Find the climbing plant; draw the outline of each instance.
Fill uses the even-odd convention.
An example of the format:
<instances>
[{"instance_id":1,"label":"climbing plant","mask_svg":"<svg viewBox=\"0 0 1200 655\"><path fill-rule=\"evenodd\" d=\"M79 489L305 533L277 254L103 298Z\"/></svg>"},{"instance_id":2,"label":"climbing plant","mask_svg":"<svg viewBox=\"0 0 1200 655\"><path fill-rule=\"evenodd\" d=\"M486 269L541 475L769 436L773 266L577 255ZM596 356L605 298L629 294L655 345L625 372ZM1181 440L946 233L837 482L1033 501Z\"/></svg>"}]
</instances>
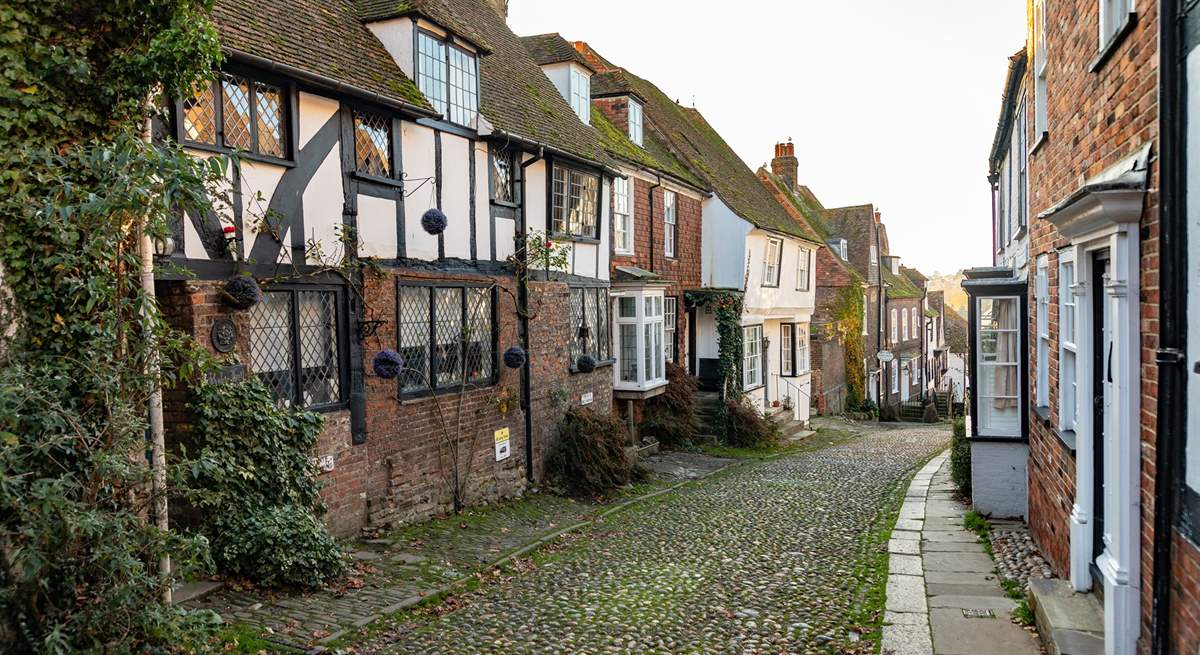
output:
<instances>
[{"instance_id":1,"label":"climbing plant","mask_svg":"<svg viewBox=\"0 0 1200 655\"><path fill-rule=\"evenodd\" d=\"M182 335L170 331L138 283L141 236L166 236L170 219L181 209L203 211L225 168L221 159L198 163L172 147L154 148L143 137L162 94L183 95L213 71L221 53L208 17L210 0L93 1L13 0L0 4L0 65L6 73L0 91L0 335L0 511L0 642L9 653L150 652L190 648L209 614L185 614L162 599L175 578L205 564L204 541L157 529L147 517L155 503L145 454L145 405L156 380L148 363L159 356L166 385L201 371L205 359ZM170 555L175 566L169 574L158 569L163 555Z\"/></svg>"},{"instance_id":2,"label":"climbing plant","mask_svg":"<svg viewBox=\"0 0 1200 655\"><path fill-rule=\"evenodd\" d=\"M859 287L852 285L839 288L828 308L832 319L823 327L827 332L827 338L834 339L842 345L843 352L847 393L846 405L848 409L856 409L862 406L865 396L863 387L865 374L863 358L865 349L863 333L864 297Z\"/></svg>"},{"instance_id":3,"label":"climbing plant","mask_svg":"<svg viewBox=\"0 0 1200 655\"><path fill-rule=\"evenodd\" d=\"M719 290L699 290L686 292L685 299L694 306L708 306L712 309L718 335L718 372L725 399L737 401L742 397L741 370L743 355L743 334L741 324L741 318L743 307L743 296L739 292Z\"/></svg>"}]
</instances>

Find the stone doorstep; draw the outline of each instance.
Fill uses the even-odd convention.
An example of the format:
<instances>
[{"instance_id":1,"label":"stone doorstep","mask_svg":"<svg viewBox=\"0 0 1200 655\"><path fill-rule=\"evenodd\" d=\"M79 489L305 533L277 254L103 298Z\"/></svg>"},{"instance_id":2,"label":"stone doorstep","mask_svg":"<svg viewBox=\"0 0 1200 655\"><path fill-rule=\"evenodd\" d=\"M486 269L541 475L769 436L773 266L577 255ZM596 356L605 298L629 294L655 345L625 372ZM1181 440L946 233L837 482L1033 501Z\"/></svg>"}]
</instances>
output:
<instances>
[{"instance_id":1,"label":"stone doorstep","mask_svg":"<svg viewBox=\"0 0 1200 655\"><path fill-rule=\"evenodd\" d=\"M1058 579L1033 579L1030 583L1030 605L1034 612L1037 627L1048 655L1101 655L1105 652L1103 607L1092 593L1076 593L1067 581Z\"/></svg>"},{"instance_id":2,"label":"stone doorstep","mask_svg":"<svg viewBox=\"0 0 1200 655\"><path fill-rule=\"evenodd\" d=\"M171 599L171 603L176 605L200 599L223 588L223 582L217 581L197 581L193 582L185 582L173 588Z\"/></svg>"}]
</instances>

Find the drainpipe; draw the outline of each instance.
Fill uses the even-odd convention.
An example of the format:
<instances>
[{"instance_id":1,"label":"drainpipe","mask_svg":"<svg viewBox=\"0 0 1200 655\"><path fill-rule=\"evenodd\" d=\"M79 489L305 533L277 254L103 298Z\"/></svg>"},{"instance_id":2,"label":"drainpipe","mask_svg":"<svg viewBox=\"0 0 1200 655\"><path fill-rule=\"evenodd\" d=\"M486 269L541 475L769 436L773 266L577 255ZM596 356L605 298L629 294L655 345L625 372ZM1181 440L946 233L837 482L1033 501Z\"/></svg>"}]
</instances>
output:
<instances>
[{"instance_id":1,"label":"drainpipe","mask_svg":"<svg viewBox=\"0 0 1200 655\"><path fill-rule=\"evenodd\" d=\"M655 259L656 251L654 226L655 222L654 213L654 191L662 186L662 179L661 175L656 174L656 183L648 189L649 219L649 235L650 253L649 270L656 273Z\"/></svg>"},{"instance_id":2,"label":"drainpipe","mask_svg":"<svg viewBox=\"0 0 1200 655\"><path fill-rule=\"evenodd\" d=\"M518 329L521 346L526 352L525 362L522 368L521 385L521 404L524 415L525 433L526 477L529 483L534 483L533 440L533 421L531 409L531 366L528 309L529 305L528 290L528 257L526 247L519 251L520 264L525 271L525 278L518 280ZM521 163L521 205L520 209L521 227L521 234L528 240L528 227L527 206L528 194L526 168L544 159L544 150L540 147L536 156Z\"/></svg>"},{"instance_id":3,"label":"drainpipe","mask_svg":"<svg viewBox=\"0 0 1200 655\"><path fill-rule=\"evenodd\" d=\"M876 244L877 296L877 305L879 312L877 330L877 353L883 350L883 336L885 327L884 323L886 315L885 298L883 292L882 261L881 244L878 225L874 226L874 235ZM877 360L879 374L877 378L877 396L881 407L884 400L884 391L885 390L883 364Z\"/></svg>"}]
</instances>

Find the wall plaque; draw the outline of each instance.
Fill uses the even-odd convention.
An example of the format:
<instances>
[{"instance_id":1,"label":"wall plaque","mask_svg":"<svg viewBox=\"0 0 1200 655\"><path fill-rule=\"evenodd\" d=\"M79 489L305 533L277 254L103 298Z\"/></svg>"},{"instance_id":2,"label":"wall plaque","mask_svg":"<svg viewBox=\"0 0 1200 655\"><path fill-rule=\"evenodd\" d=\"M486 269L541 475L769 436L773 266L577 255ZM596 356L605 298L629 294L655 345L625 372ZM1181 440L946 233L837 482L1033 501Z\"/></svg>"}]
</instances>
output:
<instances>
[{"instance_id":1,"label":"wall plaque","mask_svg":"<svg viewBox=\"0 0 1200 655\"><path fill-rule=\"evenodd\" d=\"M210 339L215 350L220 353L226 353L230 352L235 348L238 336L238 331L235 323L230 318L218 318L213 323L210 334Z\"/></svg>"}]
</instances>

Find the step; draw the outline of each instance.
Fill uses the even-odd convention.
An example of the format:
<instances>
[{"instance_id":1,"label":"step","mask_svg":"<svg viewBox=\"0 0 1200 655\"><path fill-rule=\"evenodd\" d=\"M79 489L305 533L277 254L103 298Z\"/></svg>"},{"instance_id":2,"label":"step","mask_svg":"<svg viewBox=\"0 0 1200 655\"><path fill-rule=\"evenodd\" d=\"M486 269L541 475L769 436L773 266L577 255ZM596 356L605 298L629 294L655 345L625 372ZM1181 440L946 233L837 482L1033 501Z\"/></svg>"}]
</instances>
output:
<instances>
[{"instance_id":1,"label":"step","mask_svg":"<svg viewBox=\"0 0 1200 655\"><path fill-rule=\"evenodd\" d=\"M1034 612L1037 626L1048 655L1101 655L1105 654L1104 633L1104 608L1092 593L1076 593L1067 581L1056 579L1035 579L1030 582L1030 604Z\"/></svg>"}]
</instances>

